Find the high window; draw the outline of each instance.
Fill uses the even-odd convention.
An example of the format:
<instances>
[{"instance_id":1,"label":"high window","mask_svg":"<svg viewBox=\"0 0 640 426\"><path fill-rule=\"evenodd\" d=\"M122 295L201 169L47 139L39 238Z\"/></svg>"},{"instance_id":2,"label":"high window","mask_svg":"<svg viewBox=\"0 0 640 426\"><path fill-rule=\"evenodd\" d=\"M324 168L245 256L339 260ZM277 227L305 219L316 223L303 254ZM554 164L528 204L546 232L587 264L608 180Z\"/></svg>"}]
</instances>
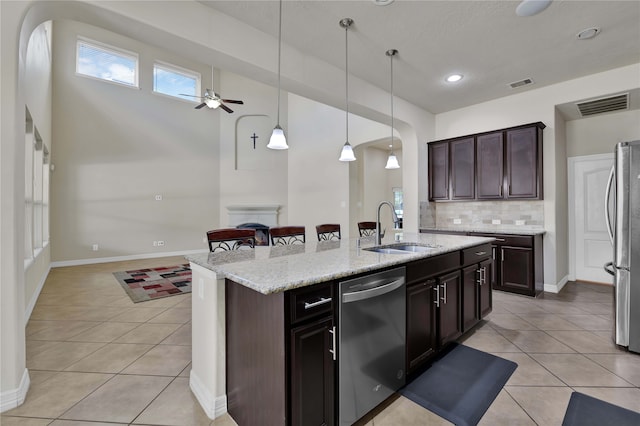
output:
<instances>
[{"instance_id":1,"label":"high window","mask_svg":"<svg viewBox=\"0 0 640 426\"><path fill-rule=\"evenodd\" d=\"M117 83L133 87L138 87L138 54L130 52L90 40L79 38L77 42L76 69L76 73L82 75Z\"/></svg>"},{"instance_id":2,"label":"high window","mask_svg":"<svg viewBox=\"0 0 640 426\"><path fill-rule=\"evenodd\" d=\"M195 97L199 96L200 92L201 77L199 73L166 63L157 62L154 64L153 77L153 90L155 92L192 101L196 101Z\"/></svg>"}]
</instances>

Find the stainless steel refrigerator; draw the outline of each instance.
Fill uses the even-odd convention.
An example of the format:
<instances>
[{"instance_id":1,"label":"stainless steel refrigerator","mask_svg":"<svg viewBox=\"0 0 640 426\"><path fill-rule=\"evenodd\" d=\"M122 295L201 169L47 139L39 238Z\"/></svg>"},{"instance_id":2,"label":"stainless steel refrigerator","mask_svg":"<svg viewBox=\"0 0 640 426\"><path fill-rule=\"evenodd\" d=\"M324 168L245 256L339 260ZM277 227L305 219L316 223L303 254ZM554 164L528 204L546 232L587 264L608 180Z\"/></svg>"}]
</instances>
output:
<instances>
[{"instance_id":1,"label":"stainless steel refrigerator","mask_svg":"<svg viewBox=\"0 0 640 426\"><path fill-rule=\"evenodd\" d=\"M614 151L615 157L607 188L606 206L608 231L613 245L613 261L605 264L605 270L614 276L615 334L615 342L631 351L640 353L640 140L629 142L622 142L617 144Z\"/></svg>"}]
</instances>

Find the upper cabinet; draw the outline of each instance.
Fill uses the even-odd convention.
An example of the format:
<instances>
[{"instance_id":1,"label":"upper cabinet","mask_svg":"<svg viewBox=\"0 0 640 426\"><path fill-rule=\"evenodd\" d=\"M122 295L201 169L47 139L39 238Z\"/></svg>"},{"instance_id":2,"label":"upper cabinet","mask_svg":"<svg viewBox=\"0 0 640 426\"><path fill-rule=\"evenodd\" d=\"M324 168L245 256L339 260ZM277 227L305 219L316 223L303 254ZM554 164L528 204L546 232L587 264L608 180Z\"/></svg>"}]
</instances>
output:
<instances>
[{"instance_id":1,"label":"upper cabinet","mask_svg":"<svg viewBox=\"0 0 640 426\"><path fill-rule=\"evenodd\" d=\"M429 163L429 201L460 200L539 199L543 199L542 186L542 132L545 126L542 122L538 122L515 127L429 143L428 147Z\"/></svg>"}]
</instances>

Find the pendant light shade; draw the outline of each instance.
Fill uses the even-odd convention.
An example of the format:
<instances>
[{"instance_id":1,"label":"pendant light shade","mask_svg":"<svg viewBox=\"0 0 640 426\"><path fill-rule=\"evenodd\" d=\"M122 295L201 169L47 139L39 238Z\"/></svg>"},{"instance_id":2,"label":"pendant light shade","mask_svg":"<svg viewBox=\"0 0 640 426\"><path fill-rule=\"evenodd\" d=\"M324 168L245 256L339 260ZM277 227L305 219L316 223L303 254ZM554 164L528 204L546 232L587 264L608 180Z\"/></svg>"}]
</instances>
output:
<instances>
[{"instance_id":1,"label":"pendant light shade","mask_svg":"<svg viewBox=\"0 0 640 426\"><path fill-rule=\"evenodd\" d=\"M342 149L339 161L347 162L356 160L352 147L349 142L348 133L349 128L348 121L349 112L348 89L348 41L347 37L348 29L353 23L353 20L350 18L343 18L339 23L341 27L345 29L345 75L346 121L346 141Z\"/></svg>"},{"instance_id":2,"label":"pendant light shade","mask_svg":"<svg viewBox=\"0 0 640 426\"><path fill-rule=\"evenodd\" d=\"M394 127L393 100L393 57L399 52L395 49L391 49L386 52L386 55L390 57L390 65L391 73L390 71L391 81L390 87L391 99L391 141L390 148L391 148L388 159L386 164L385 169L396 169L400 168L397 158L393 151Z\"/></svg>"},{"instance_id":3,"label":"pendant light shade","mask_svg":"<svg viewBox=\"0 0 640 426\"><path fill-rule=\"evenodd\" d=\"M396 169L400 168L397 158L393 152L390 152L385 168L386 169Z\"/></svg>"},{"instance_id":4,"label":"pendant light shade","mask_svg":"<svg viewBox=\"0 0 640 426\"><path fill-rule=\"evenodd\" d=\"M280 111L281 76L281 48L282 18L282 0L279 0L279 24L278 47L278 82L277 123L270 138L267 148L279 150L284 150L289 148L287 144L284 132L279 123Z\"/></svg>"}]
</instances>

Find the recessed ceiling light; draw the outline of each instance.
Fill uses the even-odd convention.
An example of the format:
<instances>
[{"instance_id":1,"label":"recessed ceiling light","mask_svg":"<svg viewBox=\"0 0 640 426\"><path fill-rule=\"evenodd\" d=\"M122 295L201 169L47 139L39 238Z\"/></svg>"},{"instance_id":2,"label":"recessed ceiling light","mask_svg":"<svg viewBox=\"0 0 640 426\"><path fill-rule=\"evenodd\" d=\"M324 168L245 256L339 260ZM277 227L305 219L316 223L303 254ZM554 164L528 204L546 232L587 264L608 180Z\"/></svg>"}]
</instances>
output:
<instances>
[{"instance_id":1,"label":"recessed ceiling light","mask_svg":"<svg viewBox=\"0 0 640 426\"><path fill-rule=\"evenodd\" d=\"M373 3L379 6L386 6L394 2L394 0L372 0Z\"/></svg>"},{"instance_id":2,"label":"recessed ceiling light","mask_svg":"<svg viewBox=\"0 0 640 426\"><path fill-rule=\"evenodd\" d=\"M583 30L578 33L576 37L580 40L583 40L590 39L594 37L600 33L600 28L596 27L592 27Z\"/></svg>"},{"instance_id":3,"label":"recessed ceiling light","mask_svg":"<svg viewBox=\"0 0 640 426\"><path fill-rule=\"evenodd\" d=\"M524 0L516 7L516 12L517 16L526 17L532 16L537 14L541 12L549 6L552 0Z\"/></svg>"},{"instance_id":4,"label":"recessed ceiling light","mask_svg":"<svg viewBox=\"0 0 640 426\"><path fill-rule=\"evenodd\" d=\"M459 74L454 74L447 76L445 80L451 83L460 81L463 77L463 75Z\"/></svg>"}]
</instances>

